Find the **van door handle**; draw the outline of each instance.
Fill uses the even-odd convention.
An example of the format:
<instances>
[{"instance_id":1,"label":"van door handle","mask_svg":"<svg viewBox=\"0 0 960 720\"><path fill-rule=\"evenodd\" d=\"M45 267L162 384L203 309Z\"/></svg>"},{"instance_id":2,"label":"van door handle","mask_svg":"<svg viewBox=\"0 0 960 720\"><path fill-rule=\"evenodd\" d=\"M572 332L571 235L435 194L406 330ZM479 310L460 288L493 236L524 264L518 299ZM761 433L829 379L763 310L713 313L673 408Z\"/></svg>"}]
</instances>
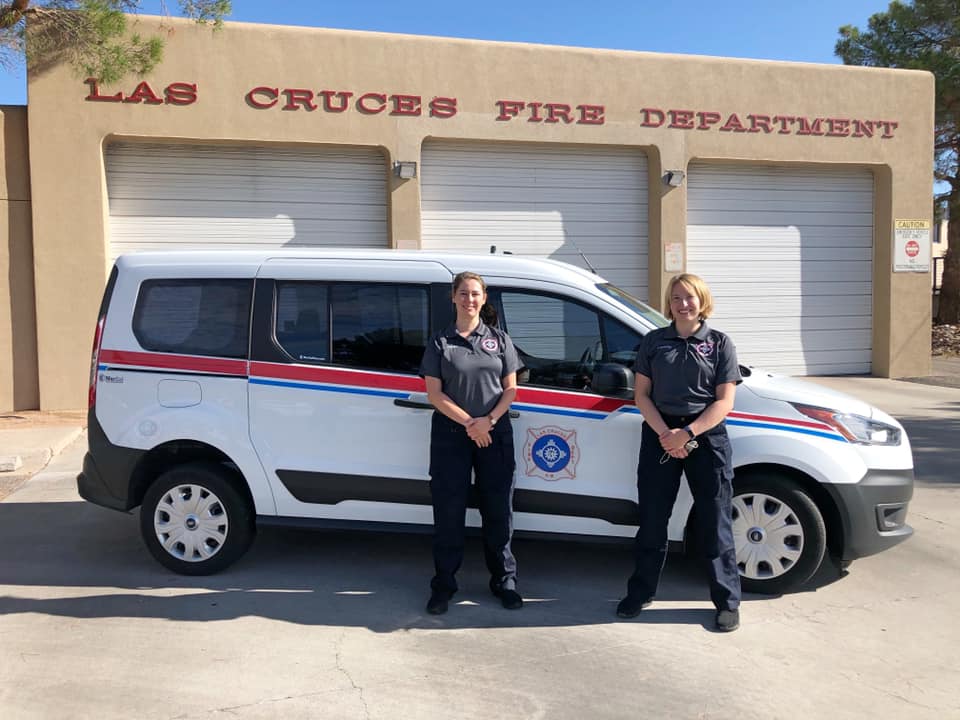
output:
<instances>
[{"instance_id":1,"label":"van door handle","mask_svg":"<svg viewBox=\"0 0 960 720\"><path fill-rule=\"evenodd\" d=\"M434 409L434 407L429 403L420 402L401 398L396 398L393 402L396 406L413 409ZM512 420L520 417L519 411L510 410L509 415Z\"/></svg>"},{"instance_id":2,"label":"van door handle","mask_svg":"<svg viewBox=\"0 0 960 720\"><path fill-rule=\"evenodd\" d=\"M432 405L429 403L420 402L401 398L396 398L393 402L396 406L414 409L434 409Z\"/></svg>"}]
</instances>

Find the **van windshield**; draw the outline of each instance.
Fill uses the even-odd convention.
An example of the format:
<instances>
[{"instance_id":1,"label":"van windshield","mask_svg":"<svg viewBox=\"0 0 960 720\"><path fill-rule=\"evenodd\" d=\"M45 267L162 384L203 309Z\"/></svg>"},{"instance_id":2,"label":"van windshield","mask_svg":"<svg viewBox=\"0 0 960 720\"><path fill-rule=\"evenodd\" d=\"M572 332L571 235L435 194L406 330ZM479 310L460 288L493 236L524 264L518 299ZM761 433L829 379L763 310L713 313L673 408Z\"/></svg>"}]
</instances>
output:
<instances>
[{"instance_id":1,"label":"van windshield","mask_svg":"<svg viewBox=\"0 0 960 720\"><path fill-rule=\"evenodd\" d=\"M617 287L609 283L599 283L597 288L626 307L633 312L638 314L656 328L669 326L670 322L661 313L655 310L628 292Z\"/></svg>"}]
</instances>

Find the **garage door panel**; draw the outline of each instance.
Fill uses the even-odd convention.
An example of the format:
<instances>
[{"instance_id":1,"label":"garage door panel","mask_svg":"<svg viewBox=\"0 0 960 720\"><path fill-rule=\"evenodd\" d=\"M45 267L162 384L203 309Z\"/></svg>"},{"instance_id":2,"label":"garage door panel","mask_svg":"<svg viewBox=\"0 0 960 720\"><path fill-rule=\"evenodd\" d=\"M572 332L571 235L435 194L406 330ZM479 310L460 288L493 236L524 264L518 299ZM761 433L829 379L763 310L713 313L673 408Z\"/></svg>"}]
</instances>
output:
<instances>
[{"instance_id":1,"label":"garage door panel","mask_svg":"<svg viewBox=\"0 0 960 720\"><path fill-rule=\"evenodd\" d=\"M721 247L699 248L695 254L689 252L687 257L692 260L710 262L750 263L757 262L781 262L786 259L801 259L801 247L794 248L779 246L762 246L760 247L734 247L725 249ZM872 247L812 247L804 246L802 250L802 258L811 261L832 261L868 263L872 260Z\"/></svg>"},{"instance_id":2,"label":"garage door panel","mask_svg":"<svg viewBox=\"0 0 960 720\"><path fill-rule=\"evenodd\" d=\"M817 247L837 247L838 232L833 228L825 227L767 226L748 226L730 224L721 226L688 226L687 237L697 239L691 250L700 251L714 243L719 247L727 247L734 250L740 247L768 247L783 248L793 246L806 248ZM846 226L842 234L844 247L865 247L873 249L873 235L872 226L858 227Z\"/></svg>"},{"instance_id":3,"label":"garage door panel","mask_svg":"<svg viewBox=\"0 0 960 720\"><path fill-rule=\"evenodd\" d=\"M147 249L220 248L266 248L284 246L328 246L383 247L387 246L386 163L383 155L375 149L349 148L272 148L118 143L107 147L105 158L110 214L111 255Z\"/></svg>"},{"instance_id":4,"label":"garage door panel","mask_svg":"<svg viewBox=\"0 0 960 720\"><path fill-rule=\"evenodd\" d=\"M819 374L841 372L869 372L872 352L873 177L868 172L845 169L715 165L694 162L688 170L688 269L705 277L715 296L714 326L729 330L744 362L791 374Z\"/></svg>"},{"instance_id":5,"label":"garage door panel","mask_svg":"<svg viewBox=\"0 0 960 720\"><path fill-rule=\"evenodd\" d=\"M604 277L645 298L648 280L647 259L647 164L643 153L619 148L577 148L547 145L516 145L435 141L424 144L421 157L421 245L426 249L488 252L491 245L518 255L549 257L585 267L581 251Z\"/></svg>"},{"instance_id":6,"label":"garage door panel","mask_svg":"<svg viewBox=\"0 0 960 720\"><path fill-rule=\"evenodd\" d=\"M816 227L834 228L841 227L865 227L872 222L872 212L846 212L840 209L816 211L811 209L806 211L795 209L785 212L774 210L737 210L727 209L722 211L727 223L732 225L755 226ZM718 211L701 210L688 212L688 224L705 224Z\"/></svg>"},{"instance_id":7,"label":"garage door panel","mask_svg":"<svg viewBox=\"0 0 960 720\"><path fill-rule=\"evenodd\" d=\"M871 278L869 263L849 261L823 262L821 267L811 268L814 262L805 257L791 263L772 260L753 260L748 262L751 273L764 277L768 281L775 281L793 284L802 283L806 280L815 278L817 282L869 282ZM723 276L744 271L744 263L726 260L713 262L711 266L711 275L716 276L719 272Z\"/></svg>"},{"instance_id":8,"label":"garage door panel","mask_svg":"<svg viewBox=\"0 0 960 720\"><path fill-rule=\"evenodd\" d=\"M537 236L554 235L561 229L566 238L589 241L592 237L603 236L610 239L604 245L621 242L626 246L637 248L640 244L634 234L637 230L646 231L646 223L637 223L609 220L584 222L558 218L545 219L527 214L527 219L521 224L518 218L505 216L502 220L484 218L473 221L462 218L455 218L445 221L434 219L423 223L424 232L438 233L442 232L450 236L467 238L472 237L487 237L492 231L498 231L505 226L522 228L523 234Z\"/></svg>"}]
</instances>

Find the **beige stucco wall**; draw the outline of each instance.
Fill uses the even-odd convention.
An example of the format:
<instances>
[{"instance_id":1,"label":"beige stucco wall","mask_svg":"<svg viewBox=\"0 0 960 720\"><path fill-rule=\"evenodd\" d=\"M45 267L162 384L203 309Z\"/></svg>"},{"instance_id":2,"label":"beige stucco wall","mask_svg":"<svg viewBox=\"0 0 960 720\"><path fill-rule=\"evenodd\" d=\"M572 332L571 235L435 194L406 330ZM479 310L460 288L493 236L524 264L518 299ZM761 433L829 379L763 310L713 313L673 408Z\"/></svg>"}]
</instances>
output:
<instances>
[{"instance_id":1,"label":"beige stucco wall","mask_svg":"<svg viewBox=\"0 0 960 720\"><path fill-rule=\"evenodd\" d=\"M39 402L37 363L36 320L34 297L30 188L28 156L27 112L25 107L0 107L0 412L38 408Z\"/></svg>"},{"instance_id":2,"label":"beige stucco wall","mask_svg":"<svg viewBox=\"0 0 960 720\"><path fill-rule=\"evenodd\" d=\"M85 101L91 88L64 66L29 77L31 158L41 405L53 409L83 404L88 360L85 352L106 273L107 210L101 146L112 137L270 143L336 143L382 147L389 161L418 159L426 138L603 144L644 148L650 160L650 296L659 297L663 281L662 242L686 239L686 185L666 189L659 180L665 169L685 169L692 160L855 165L873 170L877 179L876 209L874 373L894 376L923 375L929 370L929 278L924 274L891 273L892 218L931 218L933 79L925 73L567 48L230 23L221 31L170 20L165 62L147 79L158 95L171 82L197 83L198 101L188 105ZM757 132L729 132L644 126L641 110L648 107L734 113L890 120L900 123L892 138L855 138ZM448 119L371 114L253 108L244 97L255 86L345 91L394 93L457 98L457 115ZM604 105L603 125L496 120L498 99ZM390 239L396 247L418 247L420 234L420 180L390 181ZM103 95L134 92L135 79L99 91Z\"/></svg>"}]
</instances>

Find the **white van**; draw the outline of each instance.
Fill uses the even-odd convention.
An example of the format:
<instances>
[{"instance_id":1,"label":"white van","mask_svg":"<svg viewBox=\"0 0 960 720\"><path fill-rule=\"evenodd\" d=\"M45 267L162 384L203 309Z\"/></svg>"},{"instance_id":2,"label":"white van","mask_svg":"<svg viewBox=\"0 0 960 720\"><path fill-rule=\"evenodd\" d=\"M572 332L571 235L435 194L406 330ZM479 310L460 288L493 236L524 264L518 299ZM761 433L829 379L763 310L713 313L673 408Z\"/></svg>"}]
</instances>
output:
<instances>
[{"instance_id":1,"label":"white van","mask_svg":"<svg viewBox=\"0 0 960 720\"><path fill-rule=\"evenodd\" d=\"M96 327L89 391L89 449L77 484L83 498L124 512L139 506L143 540L159 562L178 573L200 575L222 570L245 553L259 524L424 528L432 524L428 478L430 408L418 369L426 340L452 319L451 280L460 270L479 272L489 284L489 297L525 366L512 412L516 452L515 526L517 533L631 538L635 533L636 471L642 419L632 402L633 360L641 335L667 323L659 313L595 275L560 262L505 256L357 250L145 253L119 257L108 281ZM896 420L862 401L804 382L746 368L728 423L735 469L734 528L744 590L778 594L808 581L828 553L842 563L889 548L913 534L905 519L914 484L908 436ZM686 541L692 503L684 485L672 515L668 537L678 545ZM479 526L479 513L470 509L467 524Z\"/></svg>"}]
</instances>

